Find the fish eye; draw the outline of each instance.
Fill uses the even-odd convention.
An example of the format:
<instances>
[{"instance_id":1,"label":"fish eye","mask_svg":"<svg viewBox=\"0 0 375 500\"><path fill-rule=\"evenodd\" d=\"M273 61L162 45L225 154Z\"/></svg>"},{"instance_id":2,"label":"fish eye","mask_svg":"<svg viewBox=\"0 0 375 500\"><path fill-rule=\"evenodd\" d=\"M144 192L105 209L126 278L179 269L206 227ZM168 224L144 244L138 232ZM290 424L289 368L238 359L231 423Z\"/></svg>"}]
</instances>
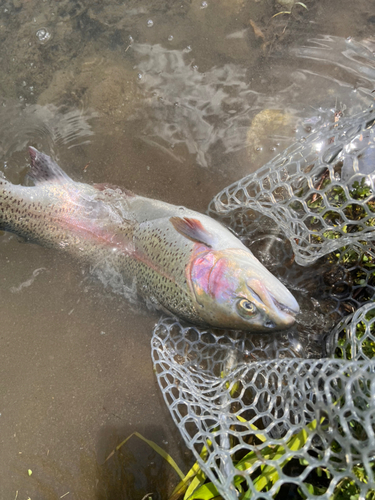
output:
<instances>
[{"instance_id":1,"label":"fish eye","mask_svg":"<svg viewBox=\"0 0 375 500\"><path fill-rule=\"evenodd\" d=\"M240 299L238 302L237 306L239 310L240 313L247 315L252 315L256 312L256 308L254 304L248 300L246 299Z\"/></svg>"}]
</instances>

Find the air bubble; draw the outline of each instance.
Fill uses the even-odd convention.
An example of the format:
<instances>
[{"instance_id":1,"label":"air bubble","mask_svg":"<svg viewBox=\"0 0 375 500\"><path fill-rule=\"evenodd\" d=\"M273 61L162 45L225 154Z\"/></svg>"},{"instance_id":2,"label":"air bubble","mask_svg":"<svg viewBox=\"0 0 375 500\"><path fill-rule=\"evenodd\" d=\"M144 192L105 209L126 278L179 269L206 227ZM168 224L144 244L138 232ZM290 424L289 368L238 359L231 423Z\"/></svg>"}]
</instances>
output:
<instances>
[{"instance_id":1,"label":"air bubble","mask_svg":"<svg viewBox=\"0 0 375 500\"><path fill-rule=\"evenodd\" d=\"M152 27L154 24L152 20L150 18L147 22L147 27Z\"/></svg>"},{"instance_id":2,"label":"air bubble","mask_svg":"<svg viewBox=\"0 0 375 500\"><path fill-rule=\"evenodd\" d=\"M174 37L172 36L174 35L169 35L168 37L168 41L172 41Z\"/></svg>"},{"instance_id":3,"label":"air bubble","mask_svg":"<svg viewBox=\"0 0 375 500\"><path fill-rule=\"evenodd\" d=\"M137 77L140 81L143 77L142 73L138 73Z\"/></svg>"},{"instance_id":4,"label":"air bubble","mask_svg":"<svg viewBox=\"0 0 375 500\"><path fill-rule=\"evenodd\" d=\"M205 1L204 0L201 4L201 9L204 9L208 7L208 3Z\"/></svg>"},{"instance_id":5,"label":"air bubble","mask_svg":"<svg viewBox=\"0 0 375 500\"><path fill-rule=\"evenodd\" d=\"M41 42L43 44L49 41L51 37L51 33L45 28L41 28L36 32L36 36L40 43Z\"/></svg>"}]
</instances>

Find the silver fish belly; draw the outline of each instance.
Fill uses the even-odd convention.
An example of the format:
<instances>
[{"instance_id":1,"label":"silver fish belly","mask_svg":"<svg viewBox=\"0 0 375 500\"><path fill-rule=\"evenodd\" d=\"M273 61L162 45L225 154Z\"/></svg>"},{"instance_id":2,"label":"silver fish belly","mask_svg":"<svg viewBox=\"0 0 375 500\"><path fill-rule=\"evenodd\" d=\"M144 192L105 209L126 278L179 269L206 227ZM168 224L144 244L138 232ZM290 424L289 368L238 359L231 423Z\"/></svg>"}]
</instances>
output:
<instances>
[{"instance_id":1,"label":"silver fish belly","mask_svg":"<svg viewBox=\"0 0 375 500\"><path fill-rule=\"evenodd\" d=\"M0 229L10 231L47 247L58 248L89 264L92 269L108 279L108 283L117 289L110 276L120 277L120 285L134 290L155 307L194 323L222 328L244 329L250 331L267 331L286 328L292 325L299 310L297 302L287 289L273 276L233 234L215 220L189 209L142 197L110 185L90 185L72 181L51 158L30 147L31 164L30 175L36 185L32 187L17 186L0 177Z\"/></svg>"}]
</instances>

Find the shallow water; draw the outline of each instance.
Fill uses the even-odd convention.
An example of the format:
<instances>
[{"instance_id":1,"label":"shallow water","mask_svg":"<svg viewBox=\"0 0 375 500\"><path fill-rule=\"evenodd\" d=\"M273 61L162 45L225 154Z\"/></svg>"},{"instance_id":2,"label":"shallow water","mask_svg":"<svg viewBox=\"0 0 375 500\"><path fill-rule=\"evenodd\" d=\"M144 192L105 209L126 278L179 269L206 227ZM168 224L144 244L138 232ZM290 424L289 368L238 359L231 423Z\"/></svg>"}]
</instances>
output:
<instances>
[{"instance_id":1,"label":"shallow water","mask_svg":"<svg viewBox=\"0 0 375 500\"><path fill-rule=\"evenodd\" d=\"M224 186L258 168L292 142L326 120L335 120L335 110L348 114L363 109L375 99L371 93L375 85L374 43L369 40L374 28L373 2L364 0L354 8L352 1L306 1L308 11L296 5L291 15L272 16L281 9L274 0L159 1L58 1L15 0L3 2L0 8L1 72L0 83L0 150L2 170L13 183L27 182L27 144L51 154L74 180L119 184L140 194L205 211L211 198ZM150 336L159 315L112 294L91 278L87 269L59 253L20 241L16 236L0 232L0 288L2 312L0 336L0 499L141 499L150 492L153 499L165 499L179 479L166 463L142 442L132 439L115 458L105 462L112 449L133 431L138 431L170 452L185 472L191 461L157 388L150 357Z\"/></svg>"}]
</instances>

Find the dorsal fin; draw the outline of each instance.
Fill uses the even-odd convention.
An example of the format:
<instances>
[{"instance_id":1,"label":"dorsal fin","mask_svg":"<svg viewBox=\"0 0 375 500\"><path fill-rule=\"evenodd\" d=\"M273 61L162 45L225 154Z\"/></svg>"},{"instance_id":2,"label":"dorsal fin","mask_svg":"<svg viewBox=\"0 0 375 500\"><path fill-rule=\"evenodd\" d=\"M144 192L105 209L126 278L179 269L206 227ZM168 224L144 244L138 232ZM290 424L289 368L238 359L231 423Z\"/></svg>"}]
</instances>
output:
<instances>
[{"instance_id":1,"label":"dorsal fin","mask_svg":"<svg viewBox=\"0 0 375 500\"><path fill-rule=\"evenodd\" d=\"M55 162L47 155L30 146L29 148L29 152L31 160L31 165L30 176L35 183L48 182L52 181L61 183L72 182L71 178L62 170L56 162Z\"/></svg>"},{"instance_id":2,"label":"dorsal fin","mask_svg":"<svg viewBox=\"0 0 375 500\"><path fill-rule=\"evenodd\" d=\"M212 247L213 241L212 235L205 229L201 222L197 219L189 218L172 217L169 219L176 231L192 241L201 243L205 245L210 248Z\"/></svg>"}]
</instances>

